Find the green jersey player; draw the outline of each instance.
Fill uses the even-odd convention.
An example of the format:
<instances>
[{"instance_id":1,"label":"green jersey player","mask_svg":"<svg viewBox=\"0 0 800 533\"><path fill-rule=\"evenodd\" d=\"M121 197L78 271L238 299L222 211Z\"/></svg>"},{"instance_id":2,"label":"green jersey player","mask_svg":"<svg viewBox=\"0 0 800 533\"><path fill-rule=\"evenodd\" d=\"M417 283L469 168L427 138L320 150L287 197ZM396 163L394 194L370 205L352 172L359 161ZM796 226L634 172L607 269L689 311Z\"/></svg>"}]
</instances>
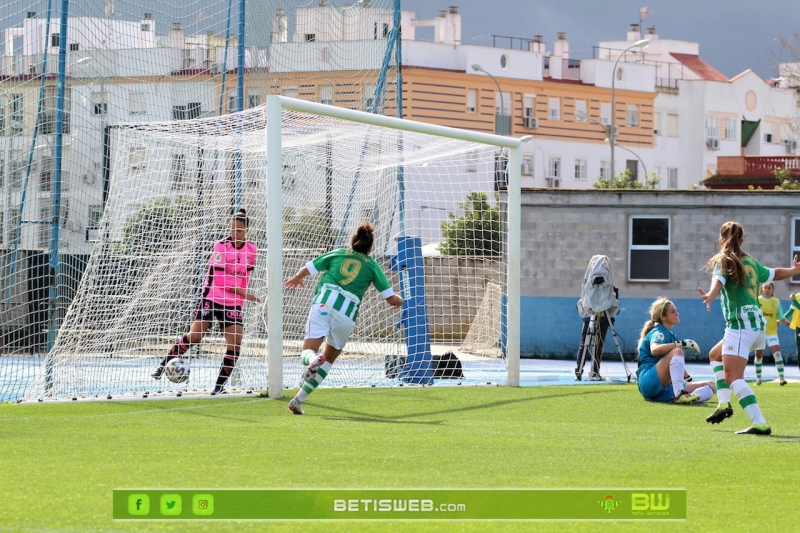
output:
<instances>
[{"instance_id":1,"label":"green jersey player","mask_svg":"<svg viewBox=\"0 0 800 533\"><path fill-rule=\"evenodd\" d=\"M361 223L351 238L351 249L339 249L322 255L310 261L284 284L288 290L303 285L303 278L312 274L322 273L316 288L306 324L305 335L301 357L303 364L309 365L304 374L304 382L298 394L289 402L288 409L295 414L304 414L301 405L307 396L316 389L329 372L332 364L340 354L353 331L363 295L372 284L393 309L402 306L403 299L395 294L382 269L370 255L374 239L374 227L367 221ZM323 354L317 354L324 339L326 344Z\"/></svg>"}]
</instances>

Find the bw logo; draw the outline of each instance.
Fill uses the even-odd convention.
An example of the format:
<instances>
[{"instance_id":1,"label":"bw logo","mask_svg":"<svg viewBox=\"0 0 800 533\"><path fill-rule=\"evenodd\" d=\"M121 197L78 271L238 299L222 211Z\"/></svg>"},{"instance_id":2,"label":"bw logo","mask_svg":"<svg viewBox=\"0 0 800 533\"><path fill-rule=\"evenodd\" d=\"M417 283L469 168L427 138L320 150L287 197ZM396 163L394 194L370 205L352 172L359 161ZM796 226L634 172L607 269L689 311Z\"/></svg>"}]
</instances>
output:
<instances>
[{"instance_id":1,"label":"bw logo","mask_svg":"<svg viewBox=\"0 0 800 533\"><path fill-rule=\"evenodd\" d=\"M665 511L669 509L670 505L670 498L669 494L659 493L631 493L631 511Z\"/></svg>"},{"instance_id":2,"label":"bw logo","mask_svg":"<svg viewBox=\"0 0 800 533\"><path fill-rule=\"evenodd\" d=\"M607 513L611 513L621 502L614 499L613 495L608 494L603 501L598 502L601 506Z\"/></svg>"}]
</instances>

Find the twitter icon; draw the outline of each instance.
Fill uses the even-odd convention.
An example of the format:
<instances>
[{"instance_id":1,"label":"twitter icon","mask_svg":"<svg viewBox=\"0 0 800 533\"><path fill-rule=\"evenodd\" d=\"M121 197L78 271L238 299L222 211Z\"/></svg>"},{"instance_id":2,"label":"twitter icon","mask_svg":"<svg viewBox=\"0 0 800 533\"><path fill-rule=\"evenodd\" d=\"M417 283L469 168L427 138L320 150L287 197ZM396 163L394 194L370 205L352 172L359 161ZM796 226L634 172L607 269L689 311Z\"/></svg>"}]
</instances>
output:
<instances>
[{"instance_id":1,"label":"twitter icon","mask_svg":"<svg viewBox=\"0 0 800 533\"><path fill-rule=\"evenodd\" d=\"M176 516L181 514L182 508L182 500L180 495L176 494L162 494L160 498L160 511L162 515L169 516Z\"/></svg>"}]
</instances>

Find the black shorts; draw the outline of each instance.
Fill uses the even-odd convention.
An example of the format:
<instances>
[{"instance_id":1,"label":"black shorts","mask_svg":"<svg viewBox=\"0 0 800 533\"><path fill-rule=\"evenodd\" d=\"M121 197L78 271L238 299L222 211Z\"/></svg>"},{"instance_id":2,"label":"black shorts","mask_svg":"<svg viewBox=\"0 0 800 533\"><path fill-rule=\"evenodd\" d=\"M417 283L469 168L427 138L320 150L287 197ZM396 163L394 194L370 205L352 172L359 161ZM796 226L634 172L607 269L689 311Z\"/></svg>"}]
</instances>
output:
<instances>
[{"instance_id":1,"label":"black shorts","mask_svg":"<svg viewBox=\"0 0 800 533\"><path fill-rule=\"evenodd\" d=\"M215 319L218 321L223 329L236 325L242 326L243 322L242 306L225 306L206 299L201 299L193 320L201 320L207 322L211 322Z\"/></svg>"}]
</instances>

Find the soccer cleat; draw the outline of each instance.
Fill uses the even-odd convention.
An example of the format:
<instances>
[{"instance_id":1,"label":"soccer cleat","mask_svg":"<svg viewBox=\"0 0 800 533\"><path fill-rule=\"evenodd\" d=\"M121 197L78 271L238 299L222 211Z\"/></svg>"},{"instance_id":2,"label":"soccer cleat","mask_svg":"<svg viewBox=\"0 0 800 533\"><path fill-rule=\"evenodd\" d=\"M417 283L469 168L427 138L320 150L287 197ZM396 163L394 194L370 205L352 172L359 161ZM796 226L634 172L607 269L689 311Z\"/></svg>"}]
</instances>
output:
<instances>
[{"instance_id":1,"label":"soccer cleat","mask_svg":"<svg viewBox=\"0 0 800 533\"><path fill-rule=\"evenodd\" d=\"M686 390L682 390L677 397L672 398L672 403L681 404L688 404L696 402L700 398L700 394L694 394L688 393Z\"/></svg>"},{"instance_id":2,"label":"soccer cleat","mask_svg":"<svg viewBox=\"0 0 800 533\"><path fill-rule=\"evenodd\" d=\"M787 382L785 379L781 378L779 383L781 387L782 386L784 386L788 383Z\"/></svg>"},{"instance_id":3,"label":"soccer cleat","mask_svg":"<svg viewBox=\"0 0 800 533\"><path fill-rule=\"evenodd\" d=\"M303 380L308 382L316 380L317 376L317 371L320 366L325 363L326 359L325 359L324 355L319 355L315 360L311 362L304 372L303 376Z\"/></svg>"},{"instance_id":4,"label":"soccer cleat","mask_svg":"<svg viewBox=\"0 0 800 533\"><path fill-rule=\"evenodd\" d=\"M295 397L289 402L287 407L289 411L296 415L301 415L305 414L301 407L301 403Z\"/></svg>"},{"instance_id":5,"label":"soccer cleat","mask_svg":"<svg viewBox=\"0 0 800 533\"><path fill-rule=\"evenodd\" d=\"M724 407L722 405L718 405L714 412L706 418L707 423L716 424L720 423L726 419L733 416L733 410L731 404L727 403Z\"/></svg>"},{"instance_id":6,"label":"soccer cleat","mask_svg":"<svg viewBox=\"0 0 800 533\"><path fill-rule=\"evenodd\" d=\"M772 433L771 429L768 424L754 424L754 425L743 430L735 432L737 434L742 434L765 435L769 435Z\"/></svg>"},{"instance_id":7,"label":"soccer cleat","mask_svg":"<svg viewBox=\"0 0 800 533\"><path fill-rule=\"evenodd\" d=\"M756 379L755 384L755 385L760 386L762 383L762 381L760 378Z\"/></svg>"},{"instance_id":8,"label":"soccer cleat","mask_svg":"<svg viewBox=\"0 0 800 533\"><path fill-rule=\"evenodd\" d=\"M165 370L165 366L164 365L160 365L151 373L151 377L156 380L160 380Z\"/></svg>"}]
</instances>

